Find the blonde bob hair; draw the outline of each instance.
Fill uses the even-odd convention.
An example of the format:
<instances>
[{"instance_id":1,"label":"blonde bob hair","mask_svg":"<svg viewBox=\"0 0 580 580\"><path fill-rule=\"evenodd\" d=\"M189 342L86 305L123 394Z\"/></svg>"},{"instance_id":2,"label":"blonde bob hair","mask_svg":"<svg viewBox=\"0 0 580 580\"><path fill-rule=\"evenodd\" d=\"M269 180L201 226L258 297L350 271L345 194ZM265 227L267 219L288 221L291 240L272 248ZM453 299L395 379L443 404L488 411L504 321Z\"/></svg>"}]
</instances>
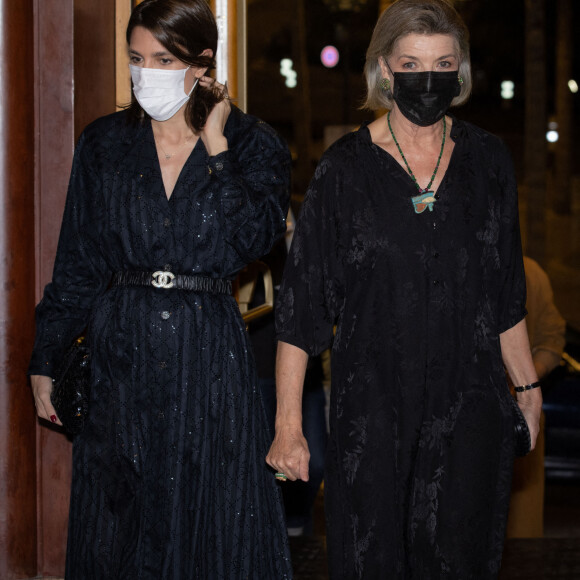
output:
<instances>
[{"instance_id":1,"label":"blonde bob hair","mask_svg":"<svg viewBox=\"0 0 580 580\"><path fill-rule=\"evenodd\" d=\"M409 34L422 34L429 35L440 34L453 36L459 52L459 65L458 74L463 81L459 95L453 99L451 106L463 104L468 98L471 92L472 85L471 68L469 54L469 33L465 24L455 9L445 0L397 0L382 13L375 27L366 55L366 61L364 69L367 85L367 96L362 108L376 110L384 108L391 109L394 103L391 91L381 89L382 72L379 63L379 57L383 57L386 63L391 55L398 40Z\"/></svg>"}]
</instances>

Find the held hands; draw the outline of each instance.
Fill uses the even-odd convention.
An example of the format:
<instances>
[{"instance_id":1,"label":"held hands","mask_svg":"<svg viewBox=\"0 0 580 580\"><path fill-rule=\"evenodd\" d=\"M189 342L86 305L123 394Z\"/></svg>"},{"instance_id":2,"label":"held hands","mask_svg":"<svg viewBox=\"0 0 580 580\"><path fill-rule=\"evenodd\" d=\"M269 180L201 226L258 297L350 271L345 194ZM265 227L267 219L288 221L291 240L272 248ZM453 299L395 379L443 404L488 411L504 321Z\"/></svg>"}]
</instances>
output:
<instances>
[{"instance_id":1,"label":"held hands","mask_svg":"<svg viewBox=\"0 0 580 580\"><path fill-rule=\"evenodd\" d=\"M269 452L266 458L266 462L276 471L282 473L290 480L294 481L300 479L307 482L309 478L309 463L310 455L307 442L302 433L301 428L282 428L276 430L276 435Z\"/></svg>"},{"instance_id":2,"label":"held hands","mask_svg":"<svg viewBox=\"0 0 580 580\"><path fill-rule=\"evenodd\" d=\"M222 100L217 103L209 115L200 136L208 152L209 156L214 156L228 149L228 144L223 132L231 110L231 107L227 91L227 87L219 83L214 79L208 76L204 76L199 79L199 84L205 88L210 89L223 95Z\"/></svg>"},{"instance_id":3,"label":"held hands","mask_svg":"<svg viewBox=\"0 0 580 580\"><path fill-rule=\"evenodd\" d=\"M50 397L53 387L52 379L49 377L41 375L31 375L30 378L37 414L40 417L58 425L62 425L51 402Z\"/></svg>"}]
</instances>

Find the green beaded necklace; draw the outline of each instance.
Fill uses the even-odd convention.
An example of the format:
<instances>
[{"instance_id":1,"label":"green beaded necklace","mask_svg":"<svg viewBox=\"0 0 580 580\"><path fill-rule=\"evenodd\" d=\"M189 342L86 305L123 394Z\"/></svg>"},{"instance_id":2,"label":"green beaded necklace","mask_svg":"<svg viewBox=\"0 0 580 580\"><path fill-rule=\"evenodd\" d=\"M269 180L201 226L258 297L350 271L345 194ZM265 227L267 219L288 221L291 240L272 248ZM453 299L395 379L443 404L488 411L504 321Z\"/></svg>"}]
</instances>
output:
<instances>
[{"instance_id":1,"label":"green beaded necklace","mask_svg":"<svg viewBox=\"0 0 580 580\"><path fill-rule=\"evenodd\" d=\"M446 123L445 116L443 116L443 135L441 148L436 165L430 181L424 189L420 187L407 161L391 127L390 118L391 110L387 115L387 120L389 129L394 142L405 164L409 175L414 182L420 194L412 198L413 205L416 213L422 213L426 208L433 212L433 206L437 198L433 194L430 188L434 180L438 170L443 152L446 138Z\"/></svg>"}]
</instances>

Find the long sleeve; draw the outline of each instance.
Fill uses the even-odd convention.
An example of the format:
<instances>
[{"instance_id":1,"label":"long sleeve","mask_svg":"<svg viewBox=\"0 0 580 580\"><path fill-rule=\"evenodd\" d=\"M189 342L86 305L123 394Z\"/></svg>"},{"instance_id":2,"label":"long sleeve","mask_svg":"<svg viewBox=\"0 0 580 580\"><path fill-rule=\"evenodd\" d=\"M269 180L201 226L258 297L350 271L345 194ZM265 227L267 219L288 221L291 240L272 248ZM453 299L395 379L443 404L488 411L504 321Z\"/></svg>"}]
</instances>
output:
<instances>
[{"instance_id":1,"label":"long sleeve","mask_svg":"<svg viewBox=\"0 0 580 580\"><path fill-rule=\"evenodd\" d=\"M51 376L65 350L87 325L91 309L97 297L105 290L110 278L108 268L100 250L104 210L99 179L91 169L90 150L84 133L80 139L75 152L53 273L52 282L46 286L43 297L36 309L36 337L28 373Z\"/></svg>"},{"instance_id":2,"label":"long sleeve","mask_svg":"<svg viewBox=\"0 0 580 580\"><path fill-rule=\"evenodd\" d=\"M291 159L287 146L269 126L262 122L256 120L254 125L231 149L210 158L209 169L213 184L211 188L219 204L218 219L227 241L247 264L269 252L276 239L284 234L286 225L285 221L289 203ZM236 117L240 116L240 111L235 110L231 113Z\"/></svg>"}]
</instances>

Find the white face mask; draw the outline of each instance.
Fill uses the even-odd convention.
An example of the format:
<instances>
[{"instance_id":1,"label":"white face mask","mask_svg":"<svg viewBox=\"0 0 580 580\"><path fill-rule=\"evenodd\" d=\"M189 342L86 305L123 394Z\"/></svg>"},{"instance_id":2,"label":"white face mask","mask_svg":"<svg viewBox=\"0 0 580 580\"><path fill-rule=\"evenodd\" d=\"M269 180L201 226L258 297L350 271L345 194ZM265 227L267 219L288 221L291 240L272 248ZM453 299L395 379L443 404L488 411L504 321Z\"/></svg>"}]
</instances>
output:
<instances>
[{"instance_id":1,"label":"white face mask","mask_svg":"<svg viewBox=\"0 0 580 580\"><path fill-rule=\"evenodd\" d=\"M133 84L133 91L136 99L149 116L158 121L166 121L176 114L179 109L186 103L200 79L196 79L189 94L185 93L184 88L185 74L189 68L175 70L153 69L130 65L131 76Z\"/></svg>"}]
</instances>

